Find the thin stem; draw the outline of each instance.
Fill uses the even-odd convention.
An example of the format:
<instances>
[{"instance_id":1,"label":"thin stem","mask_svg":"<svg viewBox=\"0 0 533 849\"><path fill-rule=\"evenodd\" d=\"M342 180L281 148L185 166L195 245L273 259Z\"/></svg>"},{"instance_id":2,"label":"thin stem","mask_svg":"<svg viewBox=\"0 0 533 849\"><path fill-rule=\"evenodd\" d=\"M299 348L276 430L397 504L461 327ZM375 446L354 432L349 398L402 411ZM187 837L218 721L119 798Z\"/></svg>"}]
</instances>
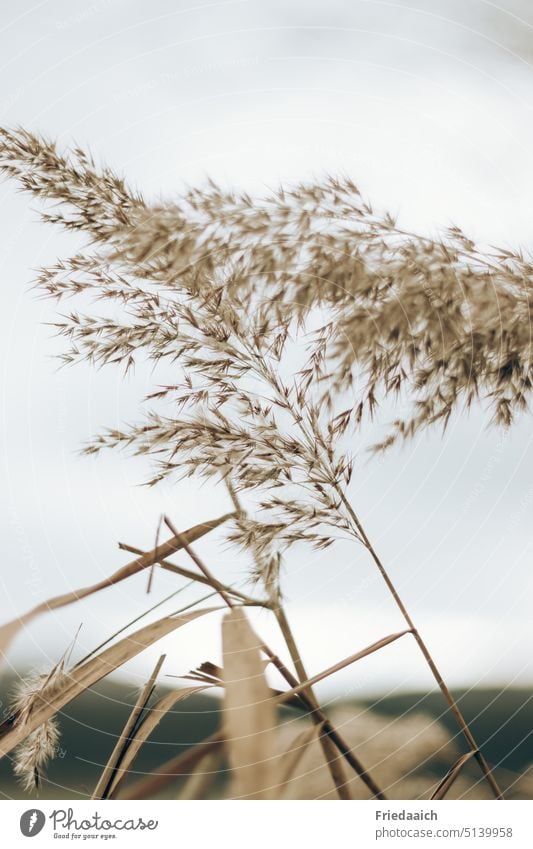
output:
<instances>
[{"instance_id":1,"label":"thin stem","mask_svg":"<svg viewBox=\"0 0 533 849\"><path fill-rule=\"evenodd\" d=\"M301 683L294 677L277 656L270 650L268 646L264 645L263 650L296 694L302 701L305 707L309 710L312 721L317 725L321 724L323 732L327 735L347 762L370 790L375 798L386 801L386 797L359 760L353 753L347 743L335 729L326 715L315 700L315 707L309 697L307 681L305 690L301 690ZM279 701L286 702L289 694L282 693Z\"/></svg>"},{"instance_id":2,"label":"thin stem","mask_svg":"<svg viewBox=\"0 0 533 849\"><path fill-rule=\"evenodd\" d=\"M234 605L225 589L218 581L203 562L188 544L187 540L175 528L169 518L165 515L164 519L165 523L176 537L189 556L208 580L211 585L217 590L223 600L230 609L234 609Z\"/></svg>"},{"instance_id":3,"label":"thin stem","mask_svg":"<svg viewBox=\"0 0 533 849\"><path fill-rule=\"evenodd\" d=\"M384 801L386 797L362 764L353 753L348 745L333 727L330 721L319 705L311 685L307 683L309 678L298 649L288 619L282 606L278 605L274 610L275 615L297 672L299 681L290 676L291 681L280 668L280 671L292 688L305 684L305 690L302 691L302 695L306 696L312 710L311 717L315 724L323 724L323 731L334 744L342 755L369 789L374 797Z\"/></svg>"}]
</instances>

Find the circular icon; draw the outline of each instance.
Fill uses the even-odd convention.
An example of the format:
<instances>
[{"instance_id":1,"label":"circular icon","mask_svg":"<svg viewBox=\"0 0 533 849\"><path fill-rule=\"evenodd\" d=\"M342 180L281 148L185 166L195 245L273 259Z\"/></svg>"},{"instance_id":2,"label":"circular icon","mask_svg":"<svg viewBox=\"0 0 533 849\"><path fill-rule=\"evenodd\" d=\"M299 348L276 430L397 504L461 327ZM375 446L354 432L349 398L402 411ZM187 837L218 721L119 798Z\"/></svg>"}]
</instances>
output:
<instances>
[{"instance_id":1,"label":"circular icon","mask_svg":"<svg viewBox=\"0 0 533 849\"><path fill-rule=\"evenodd\" d=\"M23 813L20 819L20 829L23 835L27 837L33 837L40 833L44 826L46 819L45 815L41 810L35 809L30 809Z\"/></svg>"}]
</instances>

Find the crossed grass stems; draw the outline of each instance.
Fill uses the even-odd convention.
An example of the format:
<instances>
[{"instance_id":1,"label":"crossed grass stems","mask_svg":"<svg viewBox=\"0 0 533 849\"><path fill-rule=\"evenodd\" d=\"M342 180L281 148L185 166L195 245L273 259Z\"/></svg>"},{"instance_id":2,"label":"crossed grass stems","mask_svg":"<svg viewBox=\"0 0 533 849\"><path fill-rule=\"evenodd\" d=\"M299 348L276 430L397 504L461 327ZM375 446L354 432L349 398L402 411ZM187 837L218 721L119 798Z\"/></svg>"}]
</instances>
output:
<instances>
[{"instance_id":1,"label":"crossed grass stems","mask_svg":"<svg viewBox=\"0 0 533 849\"><path fill-rule=\"evenodd\" d=\"M220 583L179 533L169 519L165 516L165 523L174 534L210 584L219 594L227 606L232 608L234 604L231 595L240 599L242 603L263 606L273 612L283 636L298 678L293 675L267 645L263 644L261 648L266 656L277 669L292 689L285 697L296 695L314 723L322 728L320 739L326 760L339 797L345 799L350 797L342 772L338 767L338 760L332 753L331 743L364 783L376 799L386 799L384 793L327 718L318 703L312 686L351 664L384 648L407 634L412 634L468 745L470 751L458 759L441 781L432 795L432 799L442 799L450 789L463 768L474 757L497 800L503 798L502 792L464 717L443 678L427 646L416 627L387 571L368 538L360 521L347 499L342 495L345 506L356 529L386 584L408 627L402 631L390 634L312 678L308 676L283 606L279 601L252 599ZM230 484L229 489L239 516L243 509L233 489ZM173 764L174 769L179 766L179 760L188 762L187 754Z\"/></svg>"},{"instance_id":2,"label":"crossed grass stems","mask_svg":"<svg viewBox=\"0 0 533 849\"><path fill-rule=\"evenodd\" d=\"M100 584L48 601L48 609L59 607L118 582L143 569L150 569L149 587L155 565L188 580L187 586L198 583L210 589L210 593L172 615L173 620L191 610L180 624L186 624L198 605L217 595L231 612L252 606L271 611L278 624L294 667L295 675L270 647L252 633L252 638L264 659L276 669L289 687L287 691L267 690L273 704L286 704L305 712L313 724L338 797L345 800L352 798L343 762L360 778L373 798L383 800L388 797L328 718L318 702L313 689L314 685L361 659L381 650L407 634L413 636L462 732L469 750L454 763L433 792L431 799L443 799L467 763L475 758L496 799L502 799L502 793L462 714L387 572L367 537L355 511L347 504L348 512L408 627L386 636L312 677L307 673L283 605L279 598L258 598L220 581L192 548L192 542L230 519L237 521L243 517L243 509L231 484L229 488L236 511L181 533L167 516L164 521L174 537L149 552L121 543L120 548L137 555L137 559ZM149 705L163 661L162 656L141 692L93 792L93 798L115 798L120 788L122 798L139 799L149 797L221 751L227 742L224 721L221 729L206 740L172 759L124 790L121 784L130 771L140 749L163 716L179 701L206 688L225 686L223 671L208 661L183 678L194 682L194 686L172 690L153 706ZM156 641L162 634L158 628L148 637L137 638L141 631L105 650L120 634L166 601L167 597L134 619L78 661L70 672L65 671L64 658L48 675L35 703L31 703L7 719L0 728L0 757L18 746L24 746L66 703L129 657ZM185 551L199 571L176 565L167 558L178 550ZM287 771L286 784L310 739L308 735ZM82 673L106 656L96 676ZM129 641L134 645L127 655L112 650ZM36 763L33 778L36 785L39 781L39 767ZM259 787L253 798L267 798ZM211 608L196 610L196 615L210 612ZM49 683L59 678L56 689ZM66 683L67 696L62 695Z\"/></svg>"}]
</instances>

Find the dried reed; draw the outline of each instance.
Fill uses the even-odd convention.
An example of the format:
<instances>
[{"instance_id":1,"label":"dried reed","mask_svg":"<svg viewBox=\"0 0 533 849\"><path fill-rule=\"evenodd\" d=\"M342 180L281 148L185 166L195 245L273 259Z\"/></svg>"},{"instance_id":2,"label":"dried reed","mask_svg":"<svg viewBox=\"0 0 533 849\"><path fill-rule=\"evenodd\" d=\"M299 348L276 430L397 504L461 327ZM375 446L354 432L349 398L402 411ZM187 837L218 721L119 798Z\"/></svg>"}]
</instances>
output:
<instances>
[{"instance_id":1,"label":"dried reed","mask_svg":"<svg viewBox=\"0 0 533 849\"><path fill-rule=\"evenodd\" d=\"M106 430L88 445L85 453L96 454L104 447L123 447L155 459L154 483L168 476L198 475L227 483L236 509L228 538L253 556L253 578L263 586L267 600L248 598L221 583L173 528L175 549L185 548L200 571L196 579L214 588L229 609L223 638L228 646L230 621L250 638L241 604L261 604L273 611L284 637L297 678L280 661L278 667L291 689L279 698L297 696L311 714L338 796L350 797L349 786L339 760L341 754L377 797L383 794L319 708L306 671L281 602L281 569L289 548L298 541L326 549L341 535L366 548L408 626L354 656L353 661L405 634L412 634L495 796L501 792L458 707L350 501L348 490L353 471L351 442L364 416L373 414L383 397L402 394L411 412L396 421L380 449L439 420L445 425L453 411L484 397L496 422L507 426L526 405L531 385L529 282L533 267L520 253L481 250L455 227L436 240L403 231L391 216L375 214L351 181L328 180L255 200L210 186L187 192L179 201L151 207L108 168L100 168L79 148L61 155L54 144L22 129L0 132L0 170L45 203L42 219L88 236L90 247L38 274L37 287L47 297L92 297L90 312L72 311L54 324L67 343L64 363L121 364L128 371L139 355L174 362L179 378L175 384L155 387L144 419L125 430ZM222 672L230 710L243 710L255 677L257 686L255 713L242 713L255 741L272 728L272 698L250 645L249 671L234 694L230 650ZM50 710L38 712L41 723L104 672L102 658L113 668L134 653L126 638L72 672ZM135 635L145 646L179 624L167 618ZM229 719L226 734L235 771L249 772ZM135 570L156 563L184 575L159 549L135 561ZM20 722L3 737L4 753L21 739ZM443 794L456 778L464 762L457 761L438 792ZM106 313L106 302L122 306L121 321ZM256 786L251 795L269 792L264 774ZM12 622L4 630L4 642L14 634Z\"/></svg>"}]
</instances>

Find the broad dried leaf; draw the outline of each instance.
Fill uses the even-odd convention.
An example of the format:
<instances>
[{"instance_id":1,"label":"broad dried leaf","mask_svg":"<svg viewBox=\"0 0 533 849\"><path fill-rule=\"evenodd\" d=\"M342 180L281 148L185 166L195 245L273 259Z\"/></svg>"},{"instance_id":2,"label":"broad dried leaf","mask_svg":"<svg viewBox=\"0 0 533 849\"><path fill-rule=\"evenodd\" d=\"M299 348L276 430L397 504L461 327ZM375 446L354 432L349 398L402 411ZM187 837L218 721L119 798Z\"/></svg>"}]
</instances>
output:
<instances>
[{"instance_id":1,"label":"broad dried leaf","mask_svg":"<svg viewBox=\"0 0 533 849\"><path fill-rule=\"evenodd\" d=\"M234 608L223 618L222 631L225 694L224 703L224 731L228 744L228 755L233 774L234 783L232 796L239 798L256 799L274 798L276 779L276 719L274 703L264 673L264 664L260 655L261 642L250 626L242 608Z\"/></svg>"}]
</instances>

